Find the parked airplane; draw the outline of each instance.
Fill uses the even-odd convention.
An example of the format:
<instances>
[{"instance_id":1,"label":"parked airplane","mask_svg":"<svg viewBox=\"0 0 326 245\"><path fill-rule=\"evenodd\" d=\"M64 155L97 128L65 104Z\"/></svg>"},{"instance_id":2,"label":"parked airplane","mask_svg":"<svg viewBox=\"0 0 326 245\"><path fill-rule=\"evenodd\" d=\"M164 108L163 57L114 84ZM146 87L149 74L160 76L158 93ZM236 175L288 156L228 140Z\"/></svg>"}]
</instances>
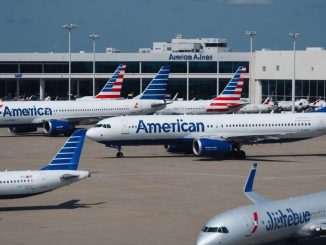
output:
<instances>
[{"instance_id":1,"label":"parked airplane","mask_svg":"<svg viewBox=\"0 0 326 245\"><path fill-rule=\"evenodd\" d=\"M271 97L269 97L261 104L249 104L245 105L239 109L236 113L269 113L273 111L275 107Z\"/></svg>"},{"instance_id":2,"label":"parked airplane","mask_svg":"<svg viewBox=\"0 0 326 245\"><path fill-rule=\"evenodd\" d=\"M309 104L309 108L311 108L317 110L321 108L326 107L326 103L325 100L319 98L319 99L316 100L316 101Z\"/></svg>"},{"instance_id":3,"label":"parked airplane","mask_svg":"<svg viewBox=\"0 0 326 245\"><path fill-rule=\"evenodd\" d=\"M240 99L244 82L244 76L246 72L246 68L240 66L235 73L233 77L229 82L223 91L215 98L211 100L202 100L180 101L173 101L173 103L168 105L163 109L157 112L157 114L164 115L194 114L210 114L225 113L229 113L233 112L237 110L244 104L240 102Z\"/></svg>"},{"instance_id":4,"label":"parked airplane","mask_svg":"<svg viewBox=\"0 0 326 245\"><path fill-rule=\"evenodd\" d=\"M298 111L302 111L308 108L309 104L309 103L308 99L300 99L295 101L295 110ZM290 101L277 101L276 104L279 110L284 111L291 111L292 107L292 102Z\"/></svg>"},{"instance_id":5,"label":"parked airplane","mask_svg":"<svg viewBox=\"0 0 326 245\"><path fill-rule=\"evenodd\" d=\"M257 164L254 164L248 176L248 178L243 190L245 194L254 204L233 209L225 212L214 217L207 222L198 236L196 245L213 245L217 244L230 245L237 244L250 245L261 244L280 240L291 239L311 238L326 234L326 192L322 192L308 195L294 197L286 199L274 201L269 200L261 196L253 191L253 185Z\"/></svg>"},{"instance_id":6,"label":"parked airplane","mask_svg":"<svg viewBox=\"0 0 326 245\"><path fill-rule=\"evenodd\" d=\"M118 148L117 157L122 157L121 145L142 145L153 144L172 145L183 149L192 149L194 154L198 156L217 156L230 154L241 159L245 158L245 152L241 150L242 145L265 143L277 143L288 142L306 139L326 134L326 113L313 113L245 114L203 115L199 117L196 115L158 115L136 116L126 116L104 119L87 131L87 137L104 145Z\"/></svg>"},{"instance_id":7,"label":"parked airplane","mask_svg":"<svg viewBox=\"0 0 326 245\"><path fill-rule=\"evenodd\" d=\"M21 198L41 194L81 180L90 176L89 171L81 171L77 170L86 132L86 130L79 129L75 131L56 155L49 164L37 170L31 171L32 170L22 171L10 171L0 172L0 199L8 199Z\"/></svg>"},{"instance_id":8,"label":"parked airplane","mask_svg":"<svg viewBox=\"0 0 326 245\"><path fill-rule=\"evenodd\" d=\"M95 97L91 96L86 96L76 99L77 100L87 100L106 99L116 99L120 98L123 80L126 67L126 65L120 64L116 70L115 71L113 75L108 81L102 89Z\"/></svg>"},{"instance_id":9,"label":"parked airplane","mask_svg":"<svg viewBox=\"0 0 326 245\"><path fill-rule=\"evenodd\" d=\"M12 133L32 132L37 130L37 127L43 127L45 134L50 135L71 134L77 124L94 122L104 118L121 115L138 114L151 114L166 106L165 95L166 87L169 74L169 67L163 66L141 95L139 99L125 100L113 100L75 101L11 101L9 102L5 101L0 103L0 127L8 127Z\"/></svg>"}]
</instances>

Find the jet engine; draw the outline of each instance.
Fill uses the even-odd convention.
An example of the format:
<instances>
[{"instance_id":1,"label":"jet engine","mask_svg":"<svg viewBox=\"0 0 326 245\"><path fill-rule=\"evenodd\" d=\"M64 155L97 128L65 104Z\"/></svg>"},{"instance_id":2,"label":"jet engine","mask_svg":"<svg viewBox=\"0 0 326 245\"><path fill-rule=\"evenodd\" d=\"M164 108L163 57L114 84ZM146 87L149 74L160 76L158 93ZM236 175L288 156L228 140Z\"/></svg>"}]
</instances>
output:
<instances>
[{"instance_id":1,"label":"jet engine","mask_svg":"<svg viewBox=\"0 0 326 245\"><path fill-rule=\"evenodd\" d=\"M227 154L231 152L233 147L232 147L231 143L225 140L220 140L203 138L201 139L194 139L193 144L193 153L197 156L214 156L223 155Z\"/></svg>"},{"instance_id":2,"label":"jet engine","mask_svg":"<svg viewBox=\"0 0 326 245\"><path fill-rule=\"evenodd\" d=\"M66 136L69 136L73 131L73 127L70 123L66 121L55 120L51 120L49 121L45 121L43 124L43 129L45 134L49 136L53 136L63 134Z\"/></svg>"}]
</instances>

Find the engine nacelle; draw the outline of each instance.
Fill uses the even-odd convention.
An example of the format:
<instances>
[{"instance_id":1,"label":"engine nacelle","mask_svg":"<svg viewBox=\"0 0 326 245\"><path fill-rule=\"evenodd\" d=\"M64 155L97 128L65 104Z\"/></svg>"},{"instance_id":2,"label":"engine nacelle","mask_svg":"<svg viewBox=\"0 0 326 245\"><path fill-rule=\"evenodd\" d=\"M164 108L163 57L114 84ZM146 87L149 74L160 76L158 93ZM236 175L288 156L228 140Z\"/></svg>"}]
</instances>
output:
<instances>
[{"instance_id":1,"label":"engine nacelle","mask_svg":"<svg viewBox=\"0 0 326 245\"><path fill-rule=\"evenodd\" d=\"M51 120L49 121L45 121L43 124L43 129L45 134L50 136L63 134L68 135L70 135L72 131L73 127L72 125L65 121L55 120Z\"/></svg>"},{"instance_id":2,"label":"engine nacelle","mask_svg":"<svg viewBox=\"0 0 326 245\"><path fill-rule=\"evenodd\" d=\"M193 144L193 153L197 156L214 156L223 155L231 152L232 150L232 146L230 142L223 140L209 139L203 138L201 139L194 139Z\"/></svg>"},{"instance_id":3,"label":"engine nacelle","mask_svg":"<svg viewBox=\"0 0 326 245\"><path fill-rule=\"evenodd\" d=\"M14 134L17 133L24 133L33 132L37 131L37 127L33 126L13 126L15 127L10 127L8 128L9 132Z\"/></svg>"}]
</instances>

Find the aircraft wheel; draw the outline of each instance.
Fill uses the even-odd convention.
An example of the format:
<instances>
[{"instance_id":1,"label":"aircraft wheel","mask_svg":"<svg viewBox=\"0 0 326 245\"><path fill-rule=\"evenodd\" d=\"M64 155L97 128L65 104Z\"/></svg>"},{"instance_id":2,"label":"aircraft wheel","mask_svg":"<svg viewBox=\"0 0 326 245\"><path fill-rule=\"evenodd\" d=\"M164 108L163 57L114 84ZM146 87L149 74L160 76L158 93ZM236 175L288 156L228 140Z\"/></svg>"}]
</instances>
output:
<instances>
[{"instance_id":1,"label":"aircraft wheel","mask_svg":"<svg viewBox=\"0 0 326 245\"><path fill-rule=\"evenodd\" d=\"M121 152L117 152L116 157L119 158L123 158L123 153Z\"/></svg>"},{"instance_id":2,"label":"aircraft wheel","mask_svg":"<svg viewBox=\"0 0 326 245\"><path fill-rule=\"evenodd\" d=\"M238 152L237 150L236 157L236 158L240 160L244 160L246 158L246 154L243 150L239 150Z\"/></svg>"}]
</instances>

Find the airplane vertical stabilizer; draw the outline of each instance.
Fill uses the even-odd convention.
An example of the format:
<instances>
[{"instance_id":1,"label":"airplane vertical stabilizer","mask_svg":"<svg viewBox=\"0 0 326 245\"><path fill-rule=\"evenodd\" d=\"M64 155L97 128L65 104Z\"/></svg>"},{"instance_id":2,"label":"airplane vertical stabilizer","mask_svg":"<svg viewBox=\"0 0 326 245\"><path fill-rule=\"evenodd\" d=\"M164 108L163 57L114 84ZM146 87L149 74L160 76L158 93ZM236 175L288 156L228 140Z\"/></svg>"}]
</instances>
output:
<instances>
[{"instance_id":1,"label":"airplane vertical stabilizer","mask_svg":"<svg viewBox=\"0 0 326 245\"><path fill-rule=\"evenodd\" d=\"M86 133L86 129L77 129L72 135L56 155L47 166L45 166L38 170L77 170L82 149Z\"/></svg>"},{"instance_id":2,"label":"airplane vertical stabilizer","mask_svg":"<svg viewBox=\"0 0 326 245\"><path fill-rule=\"evenodd\" d=\"M111 77L103 88L97 96L96 94L96 98L101 99L115 99L120 97L122 86L124 76L126 67L126 65L120 64L114 73L112 77Z\"/></svg>"}]
</instances>

